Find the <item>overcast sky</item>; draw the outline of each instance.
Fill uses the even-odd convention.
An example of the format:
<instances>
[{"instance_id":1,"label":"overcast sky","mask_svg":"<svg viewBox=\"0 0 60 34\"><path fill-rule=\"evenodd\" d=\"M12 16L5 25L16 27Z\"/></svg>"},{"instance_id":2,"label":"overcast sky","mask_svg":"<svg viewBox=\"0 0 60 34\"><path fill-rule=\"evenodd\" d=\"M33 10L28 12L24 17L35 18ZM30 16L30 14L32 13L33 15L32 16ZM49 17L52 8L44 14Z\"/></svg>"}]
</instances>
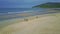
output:
<instances>
[{"instance_id":1,"label":"overcast sky","mask_svg":"<svg viewBox=\"0 0 60 34\"><path fill-rule=\"evenodd\" d=\"M0 0L0 8L31 8L33 6L37 5L48 2L60 2L60 0Z\"/></svg>"}]
</instances>

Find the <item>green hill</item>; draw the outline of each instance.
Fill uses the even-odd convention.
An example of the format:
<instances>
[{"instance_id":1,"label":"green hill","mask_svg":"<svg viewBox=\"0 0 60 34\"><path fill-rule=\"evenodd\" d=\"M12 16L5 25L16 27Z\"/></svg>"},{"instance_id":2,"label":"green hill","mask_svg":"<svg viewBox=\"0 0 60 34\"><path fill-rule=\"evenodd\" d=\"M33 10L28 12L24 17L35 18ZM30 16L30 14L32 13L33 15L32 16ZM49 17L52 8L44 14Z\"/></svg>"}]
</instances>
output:
<instances>
[{"instance_id":1,"label":"green hill","mask_svg":"<svg viewBox=\"0 0 60 34\"><path fill-rule=\"evenodd\" d=\"M60 3L58 2L50 2L42 4L35 6L31 7L33 8L60 8Z\"/></svg>"}]
</instances>

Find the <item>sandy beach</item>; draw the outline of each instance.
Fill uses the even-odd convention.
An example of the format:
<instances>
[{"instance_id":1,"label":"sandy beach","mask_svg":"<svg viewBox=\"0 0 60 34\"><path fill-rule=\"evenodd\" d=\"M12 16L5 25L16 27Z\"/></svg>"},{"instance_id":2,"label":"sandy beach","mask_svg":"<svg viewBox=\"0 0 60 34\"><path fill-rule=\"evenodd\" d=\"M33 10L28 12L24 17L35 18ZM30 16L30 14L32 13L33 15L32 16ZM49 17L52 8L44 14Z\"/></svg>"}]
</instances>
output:
<instances>
[{"instance_id":1,"label":"sandy beach","mask_svg":"<svg viewBox=\"0 0 60 34\"><path fill-rule=\"evenodd\" d=\"M25 18L23 22L15 23L16 24L11 24L1 29L0 34L60 34L60 13L56 13L54 14L49 14L39 15L31 17Z\"/></svg>"}]
</instances>

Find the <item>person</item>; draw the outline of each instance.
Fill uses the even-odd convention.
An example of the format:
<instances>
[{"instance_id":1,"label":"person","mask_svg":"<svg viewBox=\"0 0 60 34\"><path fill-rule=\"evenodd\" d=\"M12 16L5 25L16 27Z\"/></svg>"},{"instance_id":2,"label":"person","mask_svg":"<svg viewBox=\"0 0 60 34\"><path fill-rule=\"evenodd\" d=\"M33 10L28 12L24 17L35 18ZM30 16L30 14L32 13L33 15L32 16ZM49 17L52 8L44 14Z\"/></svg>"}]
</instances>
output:
<instances>
[{"instance_id":1,"label":"person","mask_svg":"<svg viewBox=\"0 0 60 34\"><path fill-rule=\"evenodd\" d=\"M28 21L28 19L24 19L24 21Z\"/></svg>"}]
</instances>

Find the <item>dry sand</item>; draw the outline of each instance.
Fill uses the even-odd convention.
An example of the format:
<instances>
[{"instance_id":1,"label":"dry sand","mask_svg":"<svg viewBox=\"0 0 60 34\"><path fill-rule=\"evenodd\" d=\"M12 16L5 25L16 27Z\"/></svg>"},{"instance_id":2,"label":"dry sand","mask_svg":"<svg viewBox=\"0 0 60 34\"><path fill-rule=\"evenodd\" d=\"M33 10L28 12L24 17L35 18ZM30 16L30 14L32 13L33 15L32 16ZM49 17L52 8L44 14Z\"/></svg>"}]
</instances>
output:
<instances>
[{"instance_id":1,"label":"dry sand","mask_svg":"<svg viewBox=\"0 0 60 34\"><path fill-rule=\"evenodd\" d=\"M38 17L32 17L34 18L30 17L32 18L28 18L27 17L28 21L25 21L13 24L7 26L3 28L2 29L0 32L0 34L60 34L60 14L58 13L54 14L48 14L39 16L38 14Z\"/></svg>"}]
</instances>

